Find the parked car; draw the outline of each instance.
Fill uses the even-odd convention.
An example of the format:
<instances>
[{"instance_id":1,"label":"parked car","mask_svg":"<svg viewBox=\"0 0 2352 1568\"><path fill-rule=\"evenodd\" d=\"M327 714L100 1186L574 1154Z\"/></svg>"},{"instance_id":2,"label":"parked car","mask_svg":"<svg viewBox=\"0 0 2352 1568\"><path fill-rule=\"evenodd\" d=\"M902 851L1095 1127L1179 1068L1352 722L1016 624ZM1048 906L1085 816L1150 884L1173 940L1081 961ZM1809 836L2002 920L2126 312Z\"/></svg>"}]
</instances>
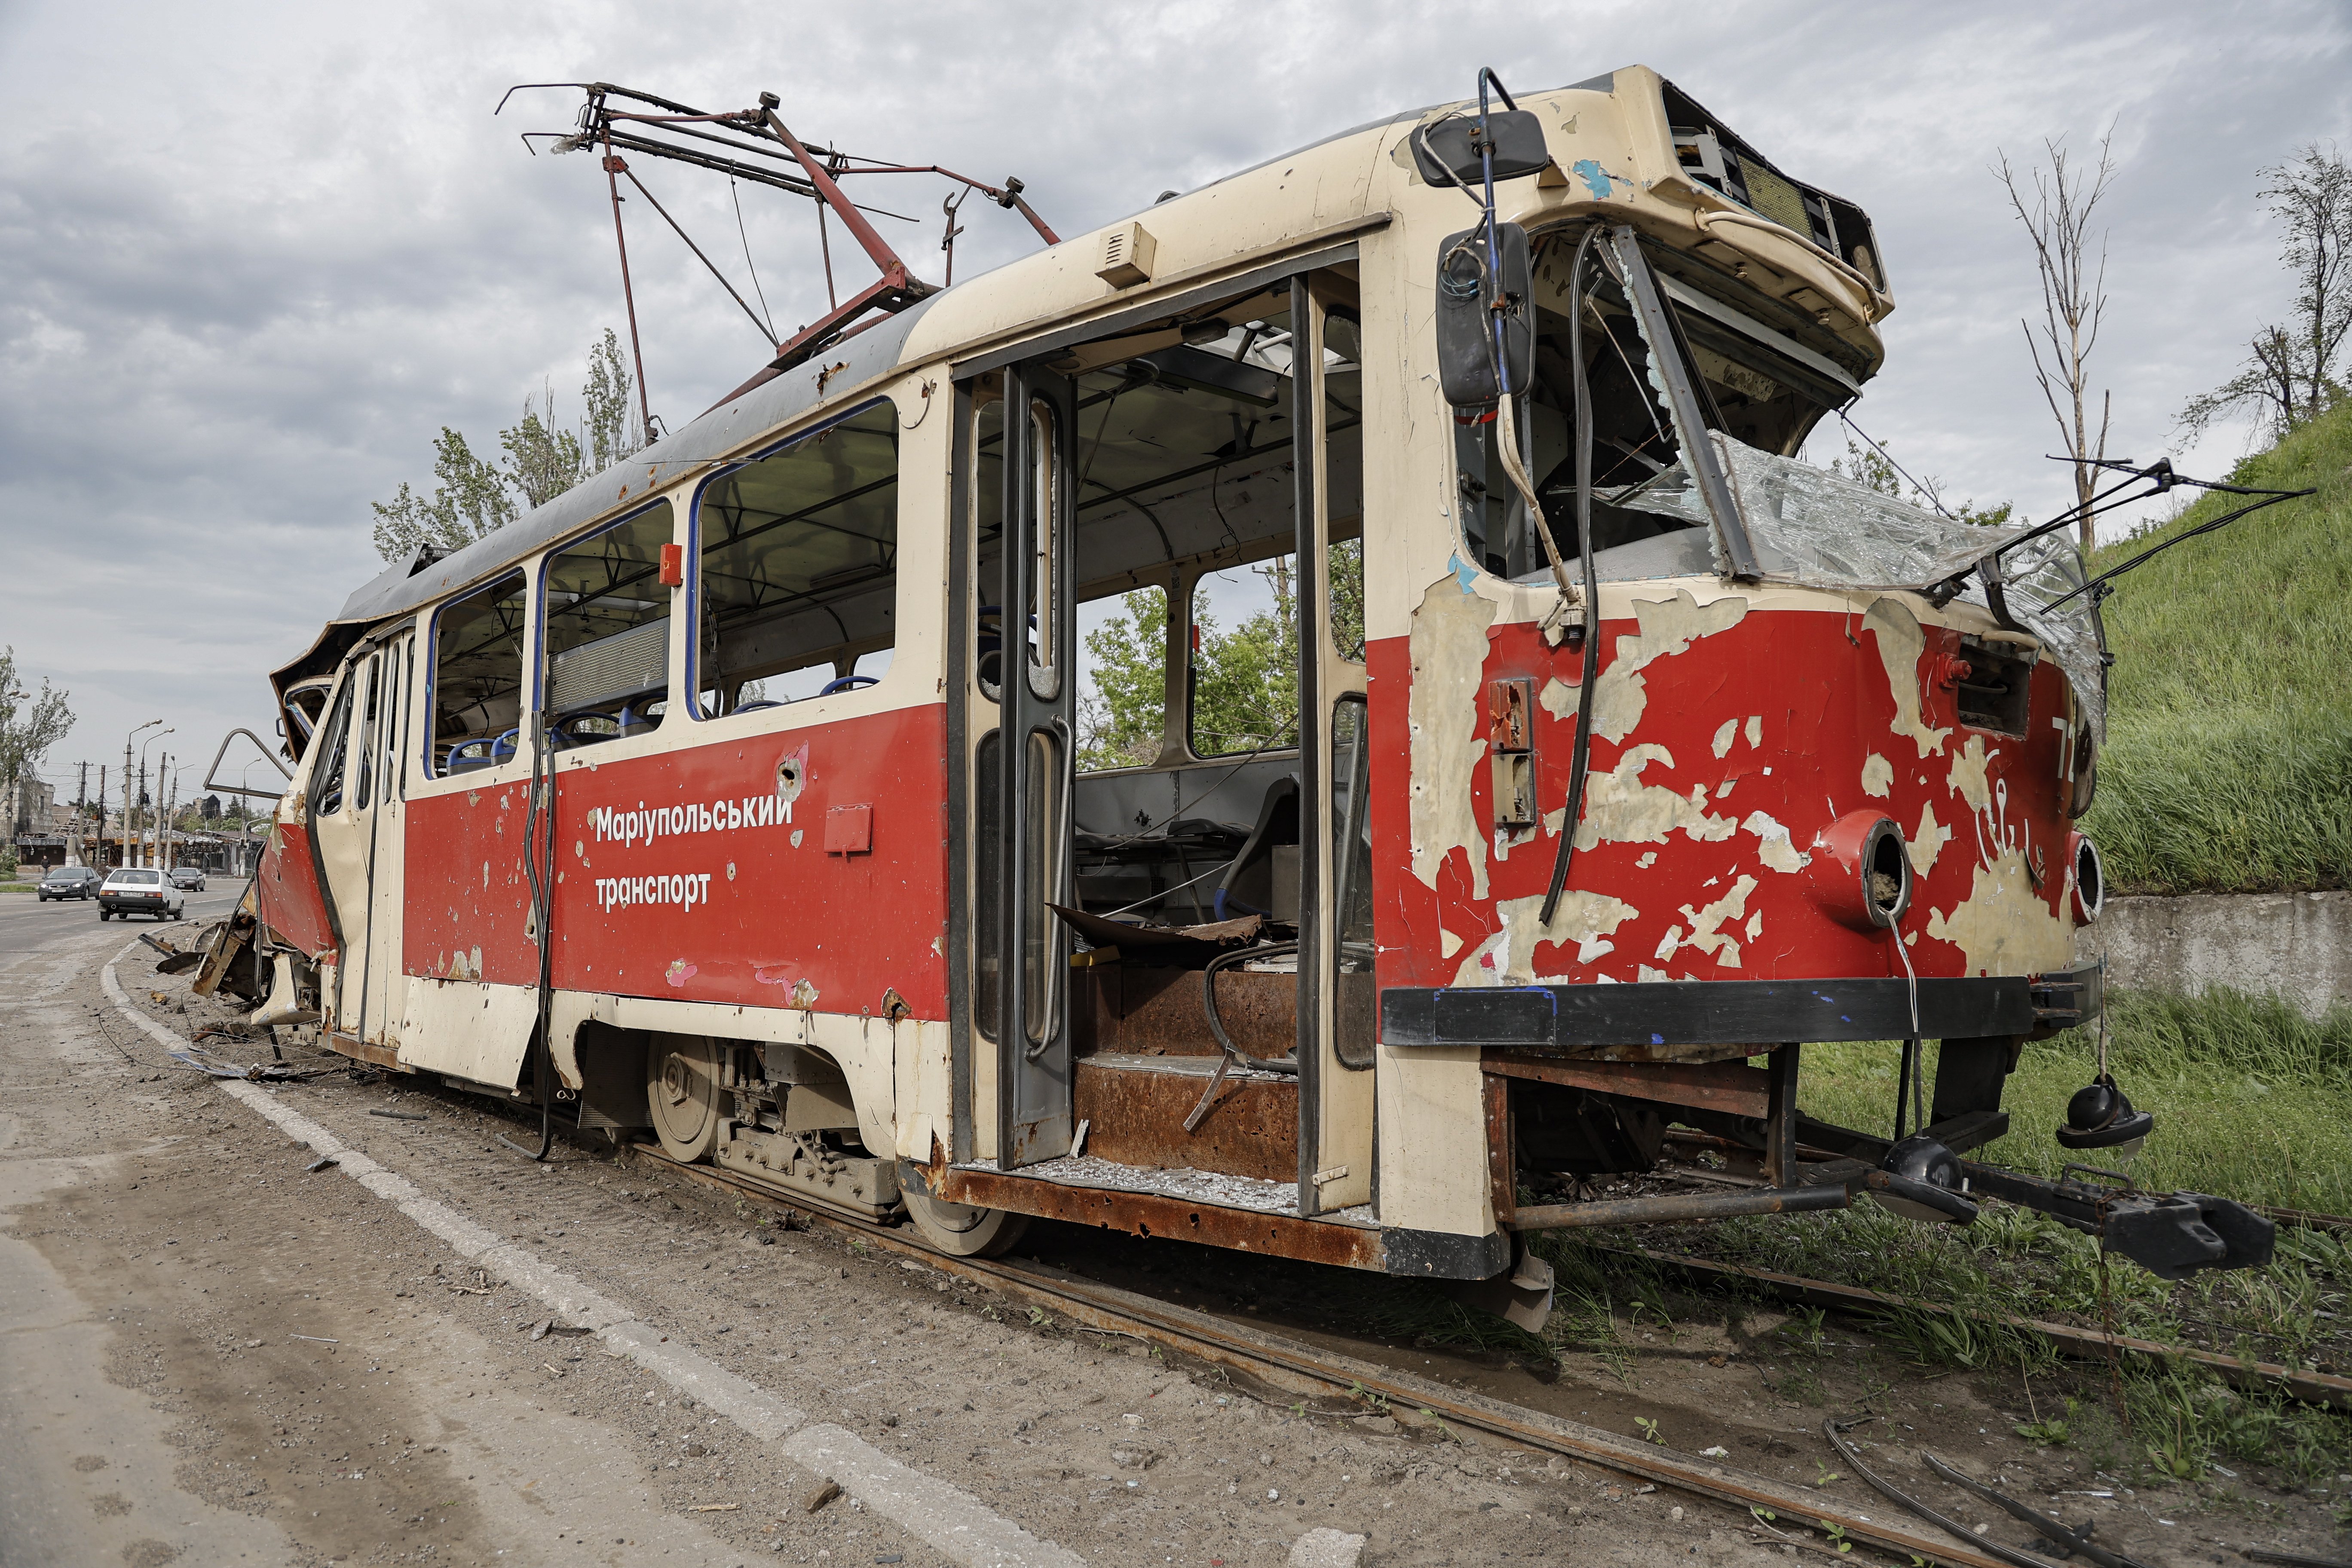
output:
<instances>
[{"instance_id":1,"label":"parked car","mask_svg":"<svg viewBox=\"0 0 2352 1568\"><path fill-rule=\"evenodd\" d=\"M152 868L121 868L110 873L99 890L100 921L117 914L126 918L134 911L167 920L183 919L184 900L179 889L173 886L163 871Z\"/></svg>"},{"instance_id":2,"label":"parked car","mask_svg":"<svg viewBox=\"0 0 2352 1568\"><path fill-rule=\"evenodd\" d=\"M183 891L202 891L205 889L205 874L202 868L187 867L174 867L168 873L172 886Z\"/></svg>"},{"instance_id":3,"label":"parked car","mask_svg":"<svg viewBox=\"0 0 2352 1568\"><path fill-rule=\"evenodd\" d=\"M87 900L97 895L102 878L97 870L86 866L65 866L52 868L44 875L37 889L38 901L73 898Z\"/></svg>"}]
</instances>

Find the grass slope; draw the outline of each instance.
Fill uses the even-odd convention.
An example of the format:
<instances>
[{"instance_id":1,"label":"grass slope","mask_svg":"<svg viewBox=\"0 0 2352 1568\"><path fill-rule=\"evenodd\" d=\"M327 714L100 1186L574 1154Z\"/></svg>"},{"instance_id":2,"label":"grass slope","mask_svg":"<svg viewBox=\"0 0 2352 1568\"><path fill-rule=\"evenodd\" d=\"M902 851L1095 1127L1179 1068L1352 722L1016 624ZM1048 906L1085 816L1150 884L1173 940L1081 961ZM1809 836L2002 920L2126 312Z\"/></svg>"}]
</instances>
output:
<instances>
[{"instance_id":1,"label":"grass slope","mask_svg":"<svg viewBox=\"0 0 2352 1568\"><path fill-rule=\"evenodd\" d=\"M2303 889L2352 886L2352 405L2347 405L2241 465L2234 481L2269 489L2318 488L2318 495L2273 507L2168 552L2120 580L2104 612L2113 653L2107 750L2100 763L2100 796L2084 826L2102 848L2116 891L2156 893ZM2208 495L2174 523L2098 552L2097 570L2221 514L2241 498Z\"/></svg>"}]
</instances>

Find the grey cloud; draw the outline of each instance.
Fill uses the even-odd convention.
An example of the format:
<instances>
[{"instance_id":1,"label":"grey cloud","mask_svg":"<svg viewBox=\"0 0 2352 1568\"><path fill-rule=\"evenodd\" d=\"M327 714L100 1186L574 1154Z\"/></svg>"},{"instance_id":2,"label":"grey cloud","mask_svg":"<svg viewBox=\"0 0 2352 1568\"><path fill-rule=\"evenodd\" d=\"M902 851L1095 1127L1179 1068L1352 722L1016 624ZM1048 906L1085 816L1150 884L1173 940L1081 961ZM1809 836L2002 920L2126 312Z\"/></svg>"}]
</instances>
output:
<instances>
[{"instance_id":1,"label":"grey cloud","mask_svg":"<svg viewBox=\"0 0 2352 1568\"><path fill-rule=\"evenodd\" d=\"M2031 262L1988 167L2001 146L2024 161L2049 132L2084 152L2111 119L2119 126L2105 373L2125 451L2154 454L2179 402L2227 374L2250 332L2286 295L2253 196L2254 171L2310 139L2346 138L2347 20L2336 5L1989 5L1948 13L1884 5L1522 5L1507 20L1442 5L1255 4L819 7L688 1L652 11L598 5L379 9L0 6L0 78L20 130L0 191L0 539L20 584L1 633L30 668L76 689L87 720L51 763L107 756L110 736L172 703L185 742L264 713L264 671L306 645L350 588L374 572L367 502L428 475L430 438L446 423L485 443L543 383L573 412L588 340L623 323L608 211L593 159L528 156L516 133L567 124L576 95L532 93L489 112L513 81L605 78L718 108L773 89L806 136L993 180L1018 173L1049 221L1072 234L1363 120L1460 95L1487 62L1517 87L1553 86L1636 60L1659 67L1790 168L1862 204L1877 221L1901 306L1886 326L1890 362L1855 416L1958 493L2051 508L2062 489L2015 319L2034 307ZM679 424L761 363L756 334L641 202L627 213L652 400ZM809 213L746 190L745 226L776 326L787 331L825 306ZM652 167L644 178L749 295L724 184ZM921 221L879 225L919 272L938 276L940 186L911 178L874 196ZM957 260L962 279L1034 247L1016 218L975 201ZM93 634L86 606L186 591L214 606L201 618ZM863 275L835 227L834 253L845 286Z\"/></svg>"}]
</instances>

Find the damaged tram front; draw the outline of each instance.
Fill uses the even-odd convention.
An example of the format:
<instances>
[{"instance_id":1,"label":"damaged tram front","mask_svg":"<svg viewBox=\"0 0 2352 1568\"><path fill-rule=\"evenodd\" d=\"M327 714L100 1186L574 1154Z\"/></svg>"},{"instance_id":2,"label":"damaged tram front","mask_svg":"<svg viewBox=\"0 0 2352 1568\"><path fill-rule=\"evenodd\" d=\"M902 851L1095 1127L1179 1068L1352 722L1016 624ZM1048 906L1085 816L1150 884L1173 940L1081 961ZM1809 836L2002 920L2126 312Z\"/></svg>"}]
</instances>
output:
<instances>
[{"instance_id":1,"label":"damaged tram front","mask_svg":"<svg viewBox=\"0 0 2352 1568\"><path fill-rule=\"evenodd\" d=\"M1298 151L924 299L742 391L643 453L455 555L408 562L362 587L276 682L298 775L280 805L248 925L273 983L258 1014L373 1065L503 1092L537 1111L868 1218L905 1217L945 1251L999 1251L1035 1215L1358 1268L1544 1288L1513 1236L1548 1226L1840 1207L1865 1194L1926 1219L1967 1223L1986 1193L2053 1212L2166 1272L2261 1260L2268 1227L2235 1205L2029 1179L1960 1158L2008 1129L2001 1089L2022 1048L2098 1011L2100 973L2074 956L2101 902L2098 855L2073 826L2095 786L2105 654L2063 532L1988 559L2015 535L1951 523L1795 460L1807 434L1879 369L1887 273L1864 212L1791 178L1653 71L1637 68L1513 102L1412 112ZM1237 578L1278 583L1255 735L1211 722L1204 605ZM1882 1040L1906 1069L1884 1128L1835 1128L1803 1116L1805 1043ZM1104 755L1100 626L1114 613L1157 675ZM2139 1124L2113 1114L2076 1131L2095 1166ZM1574 1202L1601 1175L1642 1177L1634 1199Z\"/></svg>"}]
</instances>

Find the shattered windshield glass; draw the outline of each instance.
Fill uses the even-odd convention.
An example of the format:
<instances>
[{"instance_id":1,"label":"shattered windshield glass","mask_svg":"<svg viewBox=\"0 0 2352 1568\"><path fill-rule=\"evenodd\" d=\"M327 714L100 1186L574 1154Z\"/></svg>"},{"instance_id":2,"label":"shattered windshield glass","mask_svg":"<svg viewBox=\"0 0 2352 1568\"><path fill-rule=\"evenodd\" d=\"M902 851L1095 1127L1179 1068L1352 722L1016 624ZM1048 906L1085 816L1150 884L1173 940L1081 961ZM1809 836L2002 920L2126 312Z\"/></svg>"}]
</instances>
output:
<instances>
[{"instance_id":1,"label":"shattered windshield glass","mask_svg":"<svg viewBox=\"0 0 2352 1568\"><path fill-rule=\"evenodd\" d=\"M1983 557L2030 531L2027 524L1993 528L1964 523L1914 506L1803 462L1758 450L1717 431L1711 438L1749 534L1762 580L1817 586L1927 592L1977 566ZM2095 737L2104 742L2105 660L2095 616L2087 594L2051 606L2083 584L2080 564L2068 533L2061 530L2011 550L2001 558L2005 607L2017 625L2036 637L2065 672ZM1608 495L1613 505L1706 525L1710 521L1702 496L1679 461L1643 484ZM1980 578L1972 574L1958 597L1986 605L1989 595Z\"/></svg>"}]
</instances>

